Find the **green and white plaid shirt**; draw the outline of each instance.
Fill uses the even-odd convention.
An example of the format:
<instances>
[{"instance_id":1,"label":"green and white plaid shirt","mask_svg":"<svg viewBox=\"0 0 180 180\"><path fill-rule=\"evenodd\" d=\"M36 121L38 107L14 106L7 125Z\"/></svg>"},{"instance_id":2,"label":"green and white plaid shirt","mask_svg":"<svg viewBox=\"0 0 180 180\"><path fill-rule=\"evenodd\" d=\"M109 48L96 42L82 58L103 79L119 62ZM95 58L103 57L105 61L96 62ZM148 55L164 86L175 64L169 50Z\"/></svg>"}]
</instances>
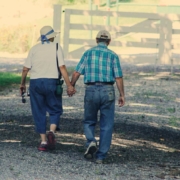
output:
<instances>
[{"instance_id":1,"label":"green and white plaid shirt","mask_svg":"<svg viewBox=\"0 0 180 180\"><path fill-rule=\"evenodd\" d=\"M82 57L75 70L81 74L84 75L84 83L97 82L115 82L115 78L123 76L118 55L114 52L108 49L106 44L104 43L99 43L97 46L90 49L85 52Z\"/></svg>"}]
</instances>

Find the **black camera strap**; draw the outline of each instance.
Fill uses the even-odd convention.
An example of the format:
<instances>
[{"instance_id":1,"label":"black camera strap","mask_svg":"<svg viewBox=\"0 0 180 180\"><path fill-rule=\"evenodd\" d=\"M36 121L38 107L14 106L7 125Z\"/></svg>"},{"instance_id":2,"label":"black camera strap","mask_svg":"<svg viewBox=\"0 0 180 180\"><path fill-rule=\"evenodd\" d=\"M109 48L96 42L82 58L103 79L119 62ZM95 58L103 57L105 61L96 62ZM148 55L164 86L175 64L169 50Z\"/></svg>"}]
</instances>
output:
<instances>
[{"instance_id":1,"label":"black camera strap","mask_svg":"<svg viewBox=\"0 0 180 180\"><path fill-rule=\"evenodd\" d=\"M58 75L58 79L61 79L62 77L62 75L59 68L58 57L58 43L56 43L56 59L57 63Z\"/></svg>"}]
</instances>

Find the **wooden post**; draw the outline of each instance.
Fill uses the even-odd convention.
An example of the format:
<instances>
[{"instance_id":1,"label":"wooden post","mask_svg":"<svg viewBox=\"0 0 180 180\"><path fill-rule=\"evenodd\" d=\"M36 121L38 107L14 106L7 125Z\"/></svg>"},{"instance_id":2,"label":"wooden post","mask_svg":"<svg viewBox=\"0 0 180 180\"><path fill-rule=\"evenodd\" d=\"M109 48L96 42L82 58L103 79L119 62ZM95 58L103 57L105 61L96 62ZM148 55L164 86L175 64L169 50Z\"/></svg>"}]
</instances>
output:
<instances>
[{"instance_id":1,"label":"wooden post","mask_svg":"<svg viewBox=\"0 0 180 180\"><path fill-rule=\"evenodd\" d=\"M171 75L175 74L174 73L174 67L173 62L173 58L171 58Z\"/></svg>"},{"instance_id":2,"label":"wooden post","mask_svg":"<svg viewBox=\"0 0 180 180\"><path fill-rule=\"evenodd\" d=\"M54 9L53 16L53 27L54 31L59 32L61 31L61 12L62 6L58 4L55 4L53 8ZM60 43L60 33L55 39L56 42Z\"/></svg>"},{"instance_id":3,"label":"wooden post","mask_svg":"<svg viewBox=\"0 0 180 180\"><path fill-rule=\"evenodd\" d=\"M64 58L66 59L68 58L69 48L69 36L70 32L69 34L70 28L70 16L71 10L69 9L68 8L65 12L64 28L63 43Z\"/></svg>"},{"instance_id":4,"label":"wooden post","mask_svg":"<svg viewBox=\"0 0 180 180\"><path fill-rule=\"evenodd\" d=\"M105 1L108 2L106 4L107 8L107 12L111 11L110 10L110 0ZM106 25L110 25L110 16L108 14L106 20L107 20L106 23Z\"/></svg>"},{"instance_id":5,"label":"wooden post","mask_svg":"<svg viewBox=\"0 0 180 180\"><path fill-rule=\"evenodd\" d=\"M98 5L93 5L93 10L97 10L96 11L98 10Z\"/></svg>"},{"instance_id":6,"label":"wooden post","mask_svg":"<svg viewBox=\"0 0 180 180\"><path fill-rule=\"evenodd\" d=\"M159 50L159 63L164 64L170 64L171 62L171 69L173 69L172 56L171 50L172 48L171 41L172 43L172 21L167 17L163 17L161 18L160 29L160 33ZM173 73L173 70L171 70L171 73Z\"/></svg>"},{"instance_id":7,"label":"wooden post","mask_svg":"<svg viewBox=\"0 0 180 180\"><path fill-rule=\"evenodd\" d=\"M119 0L116 0L116 10L118 13L119 9L119 4L118 6ZM116 24L117 26L119 22L118 21L119 16L118 18L117 16L116 20Z\"/></svg>"},{"instance_id":8,"label":"wooden post","mask_svg":"<svg viewBox=\"0 0 180 180\"><path fill-rule=\"evenodd\" d=\"M93 11L92 10L92 0L89 0L89 10ZM89 24L92 25L92 14L89 19ZM92 39L92 31L91 29L89 33L91 34L89 34L89 38Z\"/></svg>"}]
</instances>

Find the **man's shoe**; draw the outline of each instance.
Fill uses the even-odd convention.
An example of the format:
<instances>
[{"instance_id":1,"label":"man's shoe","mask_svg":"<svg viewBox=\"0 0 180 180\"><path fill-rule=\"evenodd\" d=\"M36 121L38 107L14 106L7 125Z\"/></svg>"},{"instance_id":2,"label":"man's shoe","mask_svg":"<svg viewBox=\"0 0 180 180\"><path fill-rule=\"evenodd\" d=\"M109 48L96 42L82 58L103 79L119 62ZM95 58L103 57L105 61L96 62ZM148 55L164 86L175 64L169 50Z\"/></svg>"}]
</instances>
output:
<instances>
[{"instance_id":1,"label":"man's shoe","mask_svg":"<svg viewBox=\"0 0 180 180\"><path fill-rule=\"evenodd\" d=\"M96 159L95 162L97 164L103 164L103 160L101 159Z\"/></svg>"},{"instance_id":2,"label":"man's shoe","mask_svg":"<svg viewBox=\"0 0 180 180\"><path fill-rule=\"evenodd\" d=\"M97 147L96 142L92 141L89 145L84 155L84 158L88 159L92 159L93 158L93 154L97 151Z\"/></svg>"},{"instance_id":3,"label":"man's shoe","mask_svg":"<svg viewBox=\"0 0 180 180\"><path fill-rule=\"evenodd\" d=\"M50 150L54 150L55 149L55 145L56 141L55 142L55 137L54 133L50 131L47 135L48 143L48 147Z\"/></svg>"},{"instance_id":4,"label":"man's shoe","mask_svg":"<svg viewBox=\"0 0 180 180\"><path fill-rule=\"evenodd\" d=\"M48 149L48 144L40 144L38 148L39 151L47 151Z\"/></svg>"}]
</instances>

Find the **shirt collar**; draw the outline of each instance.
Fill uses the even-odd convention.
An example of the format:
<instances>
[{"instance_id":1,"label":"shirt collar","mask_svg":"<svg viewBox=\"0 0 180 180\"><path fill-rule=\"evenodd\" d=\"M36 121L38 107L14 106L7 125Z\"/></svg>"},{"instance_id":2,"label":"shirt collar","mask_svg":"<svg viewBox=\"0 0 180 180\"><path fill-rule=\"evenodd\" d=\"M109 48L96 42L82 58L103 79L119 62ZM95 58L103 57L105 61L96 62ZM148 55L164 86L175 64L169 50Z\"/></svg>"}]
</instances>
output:
<instances>
[{"instance_id":1,"label":"shirt collar","mask_svg":"<svg viewBox=\"0 0 180 180\"><path fill-rule=\"evenodd\" d=\"M101 42L97 44L99 45L98 46L104 47L107 48L107 44L103 43L105 42Z\"/></svg>"}]
</instances>

